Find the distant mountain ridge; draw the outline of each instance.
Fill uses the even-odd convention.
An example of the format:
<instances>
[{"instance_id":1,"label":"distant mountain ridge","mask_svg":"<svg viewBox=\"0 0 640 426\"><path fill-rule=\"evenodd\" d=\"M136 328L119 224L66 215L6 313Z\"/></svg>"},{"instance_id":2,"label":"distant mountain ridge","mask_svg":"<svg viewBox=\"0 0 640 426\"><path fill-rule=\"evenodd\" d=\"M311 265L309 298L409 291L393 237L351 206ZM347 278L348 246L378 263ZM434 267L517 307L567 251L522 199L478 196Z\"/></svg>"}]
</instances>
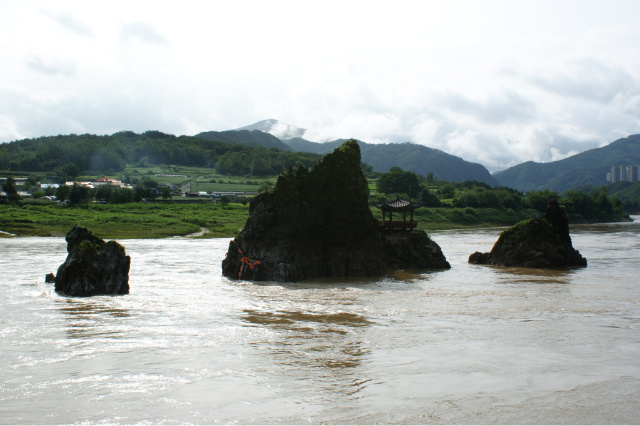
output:
<instances>
[{"instance_id":1,"label":"distant mountain ridge","mask_svg":"<svg viewBox=\"0 0 640 426\"><path fill-rule=\"evenodd\" d=\"M406 171L411 171L422 176L433 173L438 179L457 182L472 180L486 183L493 186L497 186L498 182L483 165L470 162L440 150L412 143L371 144L358 140L361 151L362 161L372 167L375 171L386 172L392 167L399 167ZM313 142L302 138L306 130L282 123L270 118L239 129L237 131L268 132L274 137L278 135L291 137L284 137L280 140L291 150L298 152L306 152L323 155L331 152L347 139L341 139L323 143Z\"/></svg>"},{"instance_id":2,"label":"distant mountain ridge","mask_svg":"<svg viewBox=\"0 0 640 426\"><path fill-rule=\"evenodd\" d=\"M212 131L202 132L193 136L195 137L207 140L233 144L243 145L253 147L257 147L276 148L282 151L291 151L290 147L278 138L269 133L258 130L238 129L240 130L216 131Z\"/></svg>"},{"instance_id":3,"label":"distant mountain ridge","mask_svg":"<svg viewBox=\"0 0 640 426\"><path fill-rule=\"evenodd\" d=\"M498 182L482 164L469 162L463 159L440 150L409 142L403 143L375 144L358 141L361 149L362 161L372 167L375 171L386 172L392 167L399 167L406 171L410 171L422 176L432 173L439 179L456 182L471 180L487 183L492 186L497 186ZM324 154L330 152L346 140L340 139L335 141L323 143L315 143L299 138L282 141L296 151Z\"/></svg>"},{"instance_id":4,"label":"distant mountain ridge","mask_svg":"<svg viewBox=\"0 0 640 426\"><path fill-rule=\"evenodd\" d=\"M360 141L362 160L376 171L385 172L396 166L423 176L431 172L439 179L457 182L468 180L476 180L494 186L506 186L523 191L547 189L560 192L577 187L606 185L606 174L611 171L612 166L640 165L640 134L635 134L615 141L603 147L586 151L564 159L548 163L540 163L528 161L491 175L483 165L470 162L440 150L413 143L371 144ZM347 139L341 139L323 143L314 142L304 139L305 129L282 123L274 119L261 121L234 131L216 132L205 132L195 136L211 140L255 146L275 147L283 151L287 150L320 154L328 154Z\"/></svg>"},{"instance_id":5,"label":"distant mountain ridge","mask_svg":"<svg viewBox=\"0 0 640 426\"><path fill-rule=\"evenodd\" d=\"M500 184L524 191L547 189L559 192L576 187L586 185L593 185L598 186L606 184L606 174L611 171L611 167L615 165L640 165L640 134L635 134L615 141L603 147L586 151L558 161L547 163L538 163L531 161L526 162L494 174Z\"/></svg>"}]
</instances>

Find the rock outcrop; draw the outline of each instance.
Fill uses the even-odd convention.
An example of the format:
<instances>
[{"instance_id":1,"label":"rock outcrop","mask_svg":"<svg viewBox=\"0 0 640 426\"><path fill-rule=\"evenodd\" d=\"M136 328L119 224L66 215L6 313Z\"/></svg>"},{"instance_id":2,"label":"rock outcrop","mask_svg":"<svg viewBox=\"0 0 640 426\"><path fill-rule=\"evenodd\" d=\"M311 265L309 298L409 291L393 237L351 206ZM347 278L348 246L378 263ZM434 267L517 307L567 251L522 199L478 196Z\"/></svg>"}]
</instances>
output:
<instances>
[{"instance_id":1,"label":"rock outcrop","mask_svg":"<svg viewBox=\"0 0 640 426\"><path fill-rule=\"evenodd\" d=\"M383 242L383 248L386 267L391 270L407 269L411 270L420 269L450 269L451 267L438 244L431 240L427 234L423 231L412 230L407 232L393 232L385 234Z\"/></svg>"},{"instance_id":2,"label":"rock outcrop","mask_svg":"<svg viewBox=\"0 0 640 426\"><path fill-rule=\"evenodd\" d=\"M230 242L226 258L222 262L222 274L230 279L282 281L298 281L319 277L379 276L387 271L384 248L385 235L371 212L368 202L369 191L366 179L360 168L360 150L356 140L349 140L332 153L325 156L311 169L304 168L290 169L279 176L274 189L259 194L250 201L250 215L243 229L235 239Z\"/></svg>"},{"instance_id":3,"label":"rock outcrop","mask_svg":"<svg viewBox=\"0 0 640 426\"><path fill-rule=\"evenodd\" d=\"M469 263L502 266L512 266L536 268L555 268L582 267L587 265L587 260L582 257L578 251L573 248L569 230L568 218L563 208L559 204L557 200L551 200L543 217L522 222L506 230L502 233L490 252L486 253L475 252L469 258Z\"/></svg>"},{"instance_id":4,"label":"rock outcrop","mask_svg":"<svg viewBox=\"0 0 640 426\"><path fill-rule=\"evenodd\" d=\"M66 237L68 255L66 260L59 268L55 277L55 291L66 296L79 297L85 297L99 295L110 295L129 294L128 276L130 267L130 257L126 255L124 247L114 241L107 242L95 236L86 228L75 225L68 233Z\"/></svg>"}]
</instances>

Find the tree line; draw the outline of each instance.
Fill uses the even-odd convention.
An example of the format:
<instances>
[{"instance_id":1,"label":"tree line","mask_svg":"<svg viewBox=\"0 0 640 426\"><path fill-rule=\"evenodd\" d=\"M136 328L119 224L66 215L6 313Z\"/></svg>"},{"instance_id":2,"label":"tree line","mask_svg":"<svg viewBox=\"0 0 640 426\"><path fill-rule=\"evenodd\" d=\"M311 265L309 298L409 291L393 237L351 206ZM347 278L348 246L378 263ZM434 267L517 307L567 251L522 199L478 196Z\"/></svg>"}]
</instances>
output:
<instances>
[{"instance_id":1,"label":"tree line","mask_svg":"<svg viewBox=\"0 0 640 426\"><path fill-rule=\"evenodd\" d=\"M163 164L212 168L225 175L242 175L271 176L276 175L290 167L301 165L309 167L316 163L321 156L315 154L296 152L284 152L275 148L253 147L208 140L190 136L177 136L155 131L149 131L139 134L129 131L121 131L111 135L73 134L25 139L0 145L0 170L35 172L44 172L72 180L83 172L110 173L122 171L126 165L147 166Z\"/></svg>"},{"instance_id":2,"label":"tree line","mask_svg":"<svg viewBox=\"0 0 640 426\"><path fill-rule=\"evenodd\" d=\"M145 200L155 200L156 198L171 199L172 195L169 187L165 186L160 186L156 180L149 177L145 177L135 183L134 187L123 187L108 185L102 185L92 188L76 183L72 185L61 185L57 187L50 186L40 191L34 191L32 194L33 198L54 197L57 201L74 205L87 203L92 201L103 202L113 204L121 204L135 202L139 202ZM12 202L19 201L23 198L17 192L15 179L9 176L2 185L2 189L6 193L7 201Z\"/></svg>"},{"instance_id":3,"label":"tree line","mask_svg":"<svg viewBox=\"0 0 640 426\"><path fill-rule=\"evenodd\" d=\"M557 199L565 208L567 213L573 222L595 222L616 221L628 217L619 198L610 196L606 186L593 188L588 192L577 190L570 190L560 193L548 190L535 190L524 193L514 189L503 186L492 187L486 183L474 181L450 182L439 180L430 173L425 177L421 177L412 172L395 167L387 173L379 174L377 181L377 191L387 198L398 195L422 202L425 207L489 208L518 210L523 209L532 209L544 214L550 199Z\"/></svg>"}]
</instances>

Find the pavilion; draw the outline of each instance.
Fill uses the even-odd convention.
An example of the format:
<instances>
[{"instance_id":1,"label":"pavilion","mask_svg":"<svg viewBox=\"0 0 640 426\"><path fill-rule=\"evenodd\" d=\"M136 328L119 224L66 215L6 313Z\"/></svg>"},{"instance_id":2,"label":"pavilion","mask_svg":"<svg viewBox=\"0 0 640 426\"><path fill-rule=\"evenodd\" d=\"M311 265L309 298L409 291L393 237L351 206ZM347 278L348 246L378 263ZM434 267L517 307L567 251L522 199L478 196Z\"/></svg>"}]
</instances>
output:
<instances>
[{"instance_id":1,"label":"pavilion","mask_svg":"<svg viewBox=\"0 0 640 426\"><path fill-rule=\"evenodd\" d=\"M382 220L380 223L384 230L393 231L403 231L412 230L417 227L417 223L412 216L415 209L421 207L422 203L403 200L398 197L396 199L375 203L374 206L382 210ZM395 212L402 213L402 220L393 220L393 213ZM407 220L407 213L411 214L409 220Z\"/></svg>"}]
</instances>

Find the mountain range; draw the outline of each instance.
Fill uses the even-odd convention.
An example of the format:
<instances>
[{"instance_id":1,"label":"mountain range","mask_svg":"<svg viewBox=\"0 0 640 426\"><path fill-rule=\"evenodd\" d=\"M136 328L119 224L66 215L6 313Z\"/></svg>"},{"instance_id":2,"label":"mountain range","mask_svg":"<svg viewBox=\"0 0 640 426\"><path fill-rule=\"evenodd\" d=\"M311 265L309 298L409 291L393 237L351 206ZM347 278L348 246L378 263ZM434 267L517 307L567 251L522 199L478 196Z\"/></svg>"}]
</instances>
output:
<instances>
[{"instance_id":1,"label":"mountain range","mask_svg":"<svg viewBox=\"0 0 640 426\"><path fill-rule=\"evenodd\" d=\"M579 186L600 186L606 184L606 177L612 166L640 165L640 135L631 135L626 138L619 139L603 147L590 150L554 162L540 163L529 161L491 175L485 167L480 164L467 161L440 150L412 143L374 144L359 141L363 161L377 171L386 172L391 167L396 166L423 176L430 172L440 179L451 181L477 180L492 185L506 186L523 191L547 189L559 192ZM342 143L344 139L322 143L314 142L304 139L306 130L282 123L274 119L268 119L243 127L237 131L256 131L269 134L277 138L291 150L321 154L329 153Z\"/></svg>"},{"instance_id":2,"label":"mountain range","mask_svg":"<svg viewBox=\"0 0 640 426\"><path fill-rule=\"evenodd\" d=\"M503 185L523 191L546 189L559 192L579 186L600 186L606 183L607 172L611 171L612 166L640 165L640 134L636 134L615 141L603 147L589 150L558 161L546 163L526 162L494 174L495 178Z\"/></svg>"},{"instance_id":3,"label":"mountain range","mask_svg":"<svg viewBox=\"0 0 640 426\"><path fill-rule=\"evenodd\" d=\"M457 182L469 180L474 180L494 186L499 184L486 168L480 164L467 161L463 159L440 150L413 143L373 144L358 140L361 151L362 161L378 172L388 172L391 167L399 167L406 171L410 171L422 176L432 173L438 179ZM318 154L327 154L343 143L346 139L339 139L325 143L314 142L304 139L305 129L282 123L274 119L260 121L251 125L230 131L216 132L204 132L194 136L197 137L231 143L240 143L252 146L265 146L270 148L274 147L279 149ZM282 143L277 143L275 139Z\"/></svg>"},{"instance_id":4,"label":"mountain range","mask_svg":"<svg viewBox=\"0 0 640 426\"><path fill-rule=\"evenodd\" d=\"M175 136L156 131L147 131L141 134L128 131L117 132L112 135L62 135L21 140L0 145L0 168L10 170L39 171L53 171L72 163L81 169L98 171L121 170L127 163L172 164L205 167L215 167L227 174L275 174L295 164L314 164L319 155L331 152L346 140L342 139L321 143L305 139L306 130L271 119L262 121L235 130L202 132L194 136ZM430 173L438 179L455 182L474 180L494 186L505 186L522 191L549 189L558 192L574 188L586 191L607 184L607 174L613 166L640 166L640 135L636 134L555 162L541 163L529 161L491 175L483 165L468 161L440 150L409 142L401 143L375 144L359 141L363 162L377 172L386 172L394 166L424 176ZM640 182L632 185L632 190L640 193ZM608 187L613 191L621 185Z\"/></svg>"}]
</instances>

